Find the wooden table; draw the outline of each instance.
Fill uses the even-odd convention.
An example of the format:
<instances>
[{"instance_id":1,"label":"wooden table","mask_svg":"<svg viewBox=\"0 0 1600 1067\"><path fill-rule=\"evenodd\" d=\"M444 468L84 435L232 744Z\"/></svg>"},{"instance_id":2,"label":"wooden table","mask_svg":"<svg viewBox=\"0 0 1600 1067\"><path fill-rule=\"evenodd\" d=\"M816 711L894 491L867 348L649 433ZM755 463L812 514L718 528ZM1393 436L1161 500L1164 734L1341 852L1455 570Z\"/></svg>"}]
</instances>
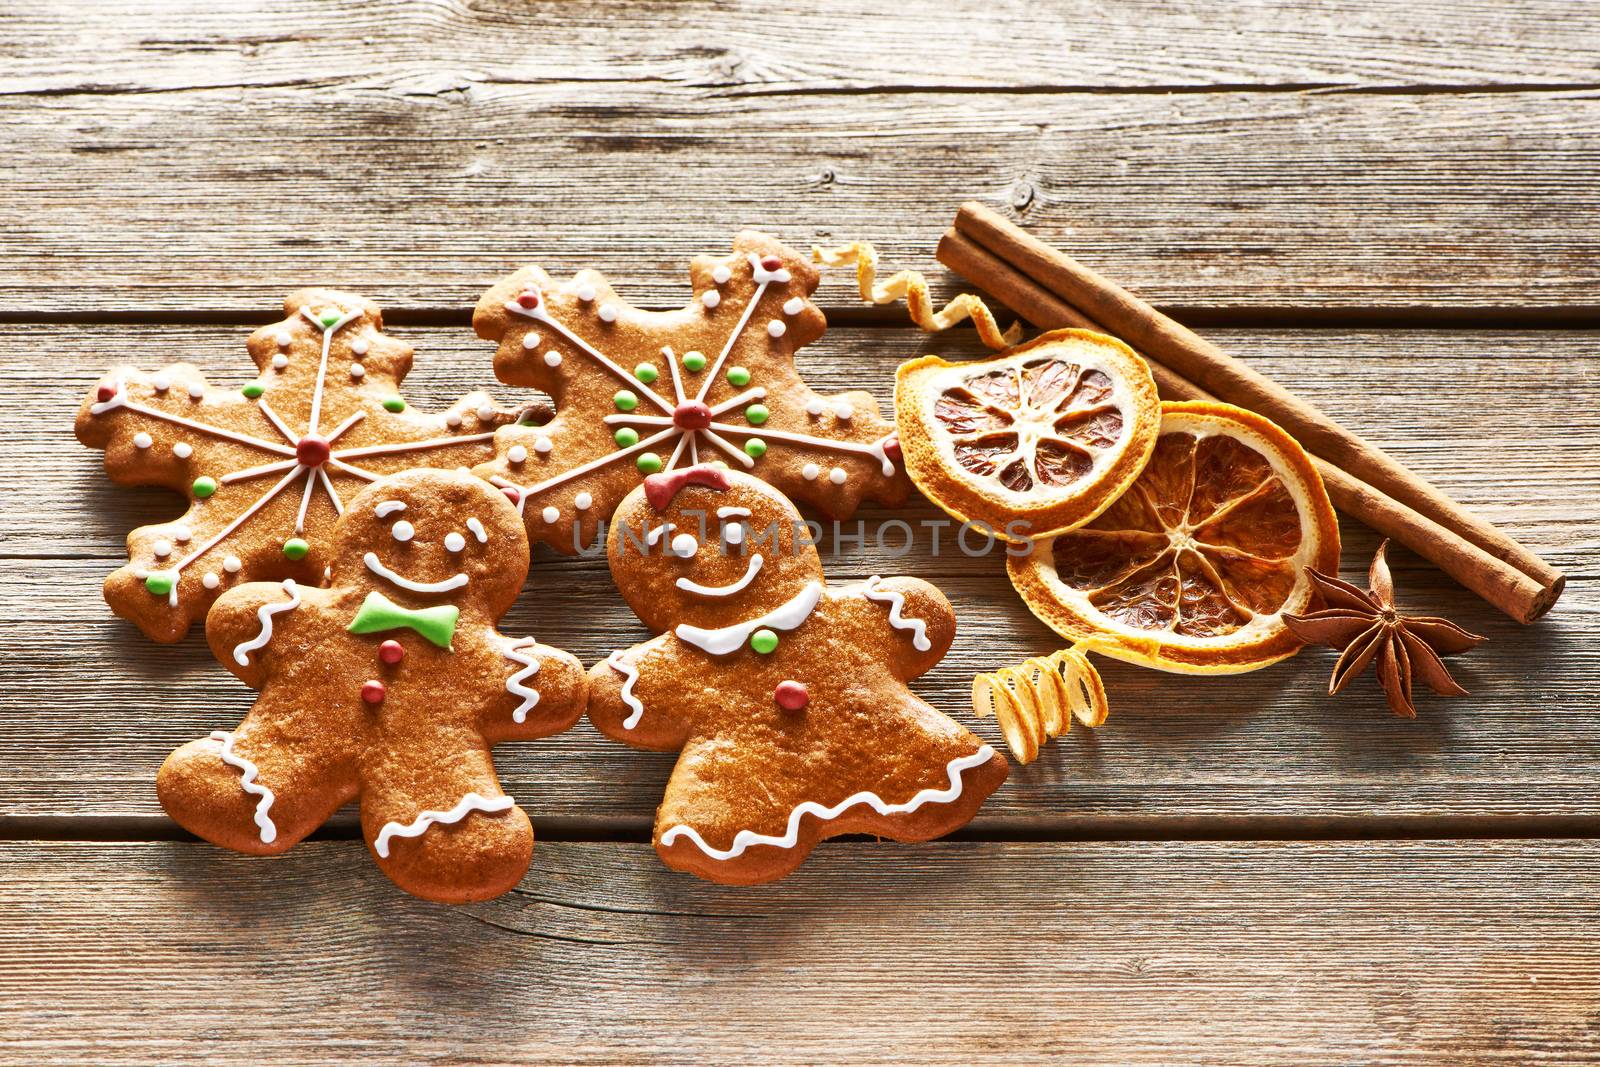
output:
<instances>
[{"instance_id":1,"label":"wooden table","mask_svg":"<svg viewBox=\"0 0 1600 1067\"><path fill-rule=\"evenodd\" d=\"M1594 355L1600 300L1600 9L1568 0L1253 3L965 1L930 11L857 3L531 5L518 0L150 0L113 4L7 0L0 14L0 401L8 452L0 546L0 1061L136 1062L795 1061L1448 1064L1600 1062L1600 642L1600 391ZM723 889L665 870L648 847L650 818L670 764L578 729L498 753L508 789L532 810L542 840L526 882L501 900L452 909L404 897L369 863L348 814L283 858L247 859L186 838L159 811L151 781L170 748L238 718L252 698L194 639L158 647L109 614L97 591L131 527L177 513L169 495L113 488L69 429L79 397L108 364L192 360L219 381L245 378L244 336L297 285L336 284L374 297L420 356L408 393L430 403L491 381L490 350L466 328L468 310L487 281L522 263L605 269L637 303L668 307L684 299L686 259L753 225L796 244L862 238L956 292L931 259L936 238L966 197L1000 207L1326 407L1568 570L1572 583L1554 613L1528 629L1497 616L1407 552L1394 559L1406 602L1492 638L1458 667L1470 699L1425 699L1417 722L1393 719L1370 679L1328 700L1324 650L1244 678L1198 681L1106 664L1112 720L1052 745L954 839L920 846L836 841L777 886ZM918 691L998 745L995 723L971 719L970 674L1059 646L1012 594L998 557L891 555L868 542L828 560L831 578L913 572L943 585L962 620L955 649ZM978 355L969 329L928 340L896 308L866 309L837 275L818 294L835 327L800 360L816 384L888 394L895 363L923 351ZM508 632L532 632L590 662L644 634L601 564L541 553ZM1347 521L1345 571L1358 574L1376 538ZM865 518L933 519L923 502Z\"/></svg>"}]
</instances>

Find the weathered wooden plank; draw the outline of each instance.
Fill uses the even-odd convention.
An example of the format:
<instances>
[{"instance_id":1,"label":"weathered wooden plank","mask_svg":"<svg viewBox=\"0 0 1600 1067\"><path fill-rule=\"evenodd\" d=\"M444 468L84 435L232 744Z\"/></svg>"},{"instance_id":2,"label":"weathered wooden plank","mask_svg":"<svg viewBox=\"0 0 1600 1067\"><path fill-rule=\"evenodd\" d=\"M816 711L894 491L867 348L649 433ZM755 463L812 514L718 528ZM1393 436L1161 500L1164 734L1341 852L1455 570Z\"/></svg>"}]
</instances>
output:
<instances>
[{"instance_id":1,"label":"weathered wooden plank","mask_svg":"<svg viewBox=\"0 0 1600 1067\"><path fill-rule=\"evenodd\" d=\"M1258 312L1289 308L1521 308L1594 317L1600 187L1593 180L1600 94L1583 92L1392 95L1227 92L1177 95L929 92L735 96L650 82L484 81L424 90L376 76L376 82L143 93L28 95L0 98L8 151L0 159L7 195L0 203L0 312L15 315L258 308L295 284L337 281L396 307L467 307L487 280L530 258L556 271L598 265L652 306L681 301L684 263L747 224L770 229L794 243L863 237L877 241L890 263L932 266L932 246L963 199L1014 207L1035 231L1160 303ZM375 74L385 69L382 44L369 53Z\"/></svg>"},{"instance_id":2,"label":"weathered wooden plank","mask_svg":"<svg viewBox=\"0 0 1600 1067\"><path fill-rule=\"evenodd\" d=\"M8 1063L471 1062L1064 1062L1082 1064L1503 1064L1600 1062L1600 963L1593 934L1600 907L1592 842L824 845L799 874L773 886L729 890L666 871L645 845L543 844L522 887L495 902L454 909L407 899L382 879L355 842L324 842L270 862L177 844L0 844L9 904L0 914L0 1046Z\"/></svg>"},{"instance_id":3,"label":"weathered wooden plank","mask_svg":"<svg viewBox=\"0 0 1600 1067\"><path fill-rule=\"evenodd\" d=\"M155 0L118 4L114 18L101 5L12 0L0 46L0 92L27 94L173 92L204 88L402 84L420 94L459 91L472 83L635 82L726 93L797 94L879 89L1188 90L1230 86L1277 90L1593 85L1600 18L1592 9L1554 0L1425 2L1377 7L1348 0L1309 0L1289 6L1258 0L1200 9L1180 1L941 2L915 14L844 0L798 6L774 0L721 4L655 2L530 5L509 0L461 4L421 4L405 0L294 0L265 6L253 0ZM84 13L93 10L96 49L83 49ZM824 40L826 48L795 46Z\"/></svg>"}]
</instances>

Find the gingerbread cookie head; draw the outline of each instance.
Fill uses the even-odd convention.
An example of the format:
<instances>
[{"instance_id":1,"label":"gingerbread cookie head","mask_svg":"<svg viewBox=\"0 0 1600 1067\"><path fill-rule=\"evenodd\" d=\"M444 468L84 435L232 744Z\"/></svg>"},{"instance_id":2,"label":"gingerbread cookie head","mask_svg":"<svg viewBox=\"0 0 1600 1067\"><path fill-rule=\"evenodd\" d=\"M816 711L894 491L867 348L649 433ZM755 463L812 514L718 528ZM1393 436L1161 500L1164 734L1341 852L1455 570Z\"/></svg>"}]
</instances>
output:
<instances>
[{"instance_id":1,"label":"gingerbread cookie head","mask_svg":"<svg viewBox=\"0 0 1600 1067\"><path fill-rule=\"evenodd\" d=\"M891 422L880 418L875 400L863 391L824 397L812 390L794 369L794 351L822 335L826 319L810 299L819 279L813 266L771 237L748 232L737 235L731 256L695 258L689 269L695 296L684 309L657 313L631 307L594 271L582 271L561 285L537 268L525 268L495 284L478 303L473 323L480 337L496 342L495 371L504 382L544 390L556 400L557 417L546 426L514 428L497 435L497 457L476 472L517 493L530 536L568 553L593 540L601 524L643 477L717 459L760 478L833 518L848 517L864 498L897 505L909 494Z\"/></svg>"},{"instance_id":2,"label":"gingerbread cookie head","mask_svg":"<svg viewBox=\"0 0 1600 1067\"><path fill-rule=\"evenodd\" d=\"M219 595L238 584L263 578L317 585L328 565L330 532L352 495L387 474L418 467L453 468L473 465L492 455L494 430L522 416L536 421L548 412L531 408L517 414L497 408L484 394L470 394L440 415L412 409L397 390L412 363L412 347L385 334L378 306L353 294L312 288L289 294L284 320L254 331L247 344L258 374L237 388L215 388L190 364L174 364L152 375L121 366L108 373L84 401L75 428L81 442L105 450L106 471L120 484L164 486L186 495L188 511L176 521L141 527L128 537L129 564L107 578L104 595L113 610L159 641L177 641Z\"/></svg>"},{"instance_id":3,"label":"gingerbread cookie head","mask_svg":"<svg viewBox=\"0 0 1600 1067\"><path fill-rule=\"evenodd\" d=\"M529 567L529 548L519 515L504 494L480 479L419 468L382 481L383 493L365 492L337 528L331 551L330 586L375 590L402 603L452 602L481 619L497 619L511 608Z\"/></svg>"},{"instance_id":4,"label":"gingerbread cookie head","mask_svg":"<svg viewBox=\"0 0 1600 1067\"><path fill-rule=\"evenodd\" d=\"M627 497L614 516L608 547L609 561L625 600L648 626L661 631L679 624L710 626L731 615L754 616L777 608L824 576L820 559L802 519L791 503L767 483L746 477L733 479L726 465L702 464L646 477L641 491Z\"/></svg>"},{"instance_id":5,"label":"gingerbread cookie head","mask_svg":"<svg viewBox=\"0 0 1600 1067\"><path fill-rule=\"evenodd\" d=\"M350 498L330 537L331 577L325 588L306 588L292 580L236 586L218 599L207 617L207 638L218 661L261 694L242 724L183 746L164 763L156 784L163 807L181 824L207 840L248 853L276 853L293 846L346 802L358 798L366 841L383 871L406 891L440 901L478 900L509 890L527 870L534 840L529 818L500 787L489 749L498 741L541 737L567 728L580 716L587 692L582 667L572 656L528 638L511 639L498 632L495 621L513 600L528 568L527 538L513 506L496 489L462 471L414 470L385 479Z\"/></svg>"}]
</instances>

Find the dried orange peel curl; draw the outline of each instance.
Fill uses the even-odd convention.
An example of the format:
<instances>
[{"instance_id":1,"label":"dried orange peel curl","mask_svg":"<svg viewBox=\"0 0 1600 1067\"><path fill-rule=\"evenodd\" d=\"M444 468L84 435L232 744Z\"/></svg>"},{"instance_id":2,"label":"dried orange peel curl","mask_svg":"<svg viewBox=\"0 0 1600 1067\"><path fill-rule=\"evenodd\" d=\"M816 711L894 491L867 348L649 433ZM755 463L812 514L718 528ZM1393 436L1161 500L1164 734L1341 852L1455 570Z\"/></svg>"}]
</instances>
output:
<instances>
[{"instance_id":1,"label":"dried orange peel curl","mask_svg":"<svg viewBox=\"0 0 1600 1067\"><path fill-rule=\"evenodd\" d=\"M1074 718L1090 729L1103 724L1108 714L1107 697L1099 674L1084 653L1091 643L1081 642L1045 657L1030 658L1020 665L974 676L972 698L975 714L996 717L1012 755L1024 765L1035 761L1041 745L1069 731Z\"/></svg>"},{"instance_id":2,"label":"dried orange peel curl","mask_svg":"<svg viewBox=\"0 0 1600 1067\"><path fill-rule=\"evenodd\" d=\"M928 333L942 331L970 318L984 344L992 350L1004 349L1016 343L1021 337L1021 323L1015 323L1006 331L1001 330L992 312L980 298L971 294L959 294L940 311L934 312L925 277L917 271L903 270L882 281L877 279L877 253L870 243L860 241L830 248L813 247L813 260L829 267L855 265L860 294L863 300L882 306L904 298L912 321Z\"/></svg>"}]
</instances>

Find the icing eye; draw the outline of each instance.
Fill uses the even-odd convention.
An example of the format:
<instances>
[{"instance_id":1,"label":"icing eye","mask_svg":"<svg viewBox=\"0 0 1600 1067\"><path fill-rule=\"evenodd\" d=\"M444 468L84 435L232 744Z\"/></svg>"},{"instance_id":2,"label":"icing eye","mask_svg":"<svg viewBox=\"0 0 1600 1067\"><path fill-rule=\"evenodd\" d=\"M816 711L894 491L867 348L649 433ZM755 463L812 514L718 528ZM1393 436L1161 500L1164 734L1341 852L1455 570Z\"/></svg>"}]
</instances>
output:
<instances>
[{"instance_id":1,"label":"icing eye","mask_svg":"<svg viewBox=\"0 0 1600 1067\"><path fill-rule=\"evenodd\" d=\"M722 536L727 545L740 545L744 540L744 528L741 522L734 520L723 523Z\"/></svg>"},{"instance_id":2,"label":"icing eye","mask_svg":"<svg viewBox=\"0 0 1600 1067\"><path fill-rule=\"evenodd\" d=\"M681 558L688 558L696 554L700 545L693 535L686 533L678 533L672 539L669 547L672 554Z\"/></svg>"},{"instance_id":3,"label":"icing eye","mask_svg":"<svg viewBox=\"0 0 1600 1067\"><path fill-rule=\"evenodd\" d=\"M448 551L453 552L460 552L465 548L466 544L465 538L459 533L452 531L444 538L444 544Z\"/></svg>"},{"instance_id":4,"label":"icing eye","mask_svg":"<svg viewBox=\"0 0 1600 1067\"><path fill-rule=\"evenodd\" d=\"M415 533L413 525L406 520L402 519L395 523L391 530L392 535L397 541L404 542L408 542L414 537Z\"/></svg>"}]
</instances>

